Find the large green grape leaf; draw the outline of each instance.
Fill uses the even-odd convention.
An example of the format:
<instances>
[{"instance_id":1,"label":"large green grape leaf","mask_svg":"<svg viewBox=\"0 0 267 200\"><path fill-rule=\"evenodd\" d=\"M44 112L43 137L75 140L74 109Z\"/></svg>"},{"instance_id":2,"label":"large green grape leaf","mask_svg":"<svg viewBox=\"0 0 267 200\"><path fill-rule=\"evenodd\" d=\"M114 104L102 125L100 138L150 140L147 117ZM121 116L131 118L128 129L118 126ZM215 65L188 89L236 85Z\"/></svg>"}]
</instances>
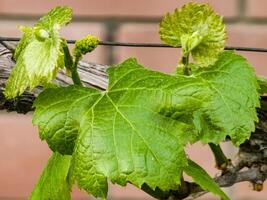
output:
<instances>
[{"instance_id":1,"label":"large green grape leaf","mask_svg":"<svg viewBox=\"0 0 267 200\"><path fill-rule=\"evenodd\" d=\"M183 54L187 56L191 51L193 59L202 66L207 66L213 64L217 59L219 53L223 51L225 44L226 37L225 28L222 18L215 13L210 6L206 4L188 3L180 9L176 9L174 13L165 15L163 19L160 24L160 34L161 40L167 44L177 47L178 46L182 46Z\"/></svg>"},{"instance_id":2,"label":"large green grape leaf","mask_svg":"<svg viewBox=\"0 0 267 200\"><path fill-rule=\"evenodd\" d=\"M48 15L43 17L33 28L29 27L23 27L21 29L24 33L16 49L14 56L17 62L13 69L9 78L6 83L5 96L10 99L22 94L28 87L30 90L39 85L45 85L50 83L55 77L59 67L64 67L64 59L62 45L61 46L62 41L60 37L59 32L60 27L70 21L72 12L70 8L66 7L57 7L50 11Z\"/></svg>"},{"instance_id":3,"label":"large green grape leaf","mask_svg":"<svg viewBox=\"0 0 267 200\"><path fill-rule=\"evenodd\" d=\"M201 116L195 122L196 126L202 128L202 141L206 143L211 142L218 143L224 139L228 135L230 136L232 141L237 145L239 145L249 138L251 133L255 130L255 121L257 121L257 114L256 109L259 105L258 85L256 76L253 68L247 63L246 59L238 55L231 51L227 51L220 55L217 62L212 66L208 68L193 68L192 76L200 78L203 83L206 83L213 93L213 97L211 101L203 111Z\"/></svg>"},{"instance_id":4,"label":"large green grape leaf","mask_svg":"<svg viewBox=\"0 0 267 200\"><path fill-rule=\"evenodd\" d=\"M78 87L73 86L66 88L47 89L39 95L35 101L33 106L36 107L33 118L33 124L37 124L39 129L39 135L42 140L46 140L49 146L53 151L57 151L63 154L72 155L75 143L80 127L80 120L85 112L87 107L95 103L101 94L98 90L88 88Z\"/></svg>"},{"instance_id":5,"label":"large green grape leaf","mask_svg":"<svg viewBox=\"0 0 267 200\"><path fill-rule=\"evenodd\" d=\"M38 182L29 198L29 200L71 200L71 196L70 193L71 189L71 185L69 181L69 177L68 177L71 160L71 156L64 156L58 153L54 153L51 157Z\"/></svg>"},{"instance_id":6,"label":"large green grape leaf","mask_svg":"<svg viewBox=\"0 0 267 200\"><path fill-rule=\"evenodd\" d=\"M196 183L200 185L203 189L211 192L220 197L221 197L222 200L230 200L227 196L220 188L217 184L209 175L206 171L197 164L191 160L188 160L188 165L184 170L187 175L191 176Z\"/></svg>"},{"instance_id":7,"label":"large green grape leaf","mask_svg":"<svg viewBox=\"0 0 267 200\"><path fill-rule=\"evenodd\" d=\"M39 126L41 138L46 139L53 150L73 155L72 165L73 177L82 188L96 196L105 198L107 191L107 179L119 184L124 185L128 182L140 187L145 183L152 189L158 187L163 190L175 189L179 183L182 170L187 164L187 159L183 150L184 145L197 136L195 129L186 123L186 116L191 117L191 115L182 115L186 113L193 113L201 108L207 99L211 95L204 84L196 78L181 76L176 77L149 70L138 64L135 59L130 59L117 66L109 69L109 85L108 90L104 92L94 89L72 86L64 88L48 89L39 95L34 105L36 109L34 116L33 123Z\"/></svg>"}]
</instances>

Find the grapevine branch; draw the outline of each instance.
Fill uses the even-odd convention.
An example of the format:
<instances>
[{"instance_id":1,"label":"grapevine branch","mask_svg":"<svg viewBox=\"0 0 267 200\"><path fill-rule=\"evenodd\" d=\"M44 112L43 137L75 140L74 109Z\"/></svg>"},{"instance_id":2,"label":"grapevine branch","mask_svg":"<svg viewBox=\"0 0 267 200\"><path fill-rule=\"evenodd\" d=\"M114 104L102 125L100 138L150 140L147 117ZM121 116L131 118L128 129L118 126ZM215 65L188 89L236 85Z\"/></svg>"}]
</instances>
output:
<instances>
[{"instance_id":1,"label":"grapevine branch","mask_svg":"<svg viewBox=\"0 0 267 200\"><path fill-rule=\"evenodd\" d=\"M254 132L249 140L240 146L239 151L232 165L227 166L227 168L223 170L221 174L213 179L222 187L229 187L240 182L249 182L253 184L255 190L261 190L262 184L267 179L267 98L262 96L261 103L262 105L258 112L259 118L260 119L255 132ZM15 43L0 41L0 110L15 111L19 113L26 113L32 110L32 104L35 98L40 92L42 88L38 88L31 92L27 92L13 100L6 100L3 94L5 86L5 82L9 76L11 70L15 63L11 56L15 48ZM82 82L85 86L97 88L105 90L107 87L108 78L106 72L107 66L103 65L79 61L78 70ZM199 185L189 182L185 182L182 187L176 190L168 192L164 199L175 200L185 199L190 200L194 199L206 193ZM64 74L63 72L60 72L55 80L61 86L72 84L72 79Z\"/></svg>"}]
</instances>

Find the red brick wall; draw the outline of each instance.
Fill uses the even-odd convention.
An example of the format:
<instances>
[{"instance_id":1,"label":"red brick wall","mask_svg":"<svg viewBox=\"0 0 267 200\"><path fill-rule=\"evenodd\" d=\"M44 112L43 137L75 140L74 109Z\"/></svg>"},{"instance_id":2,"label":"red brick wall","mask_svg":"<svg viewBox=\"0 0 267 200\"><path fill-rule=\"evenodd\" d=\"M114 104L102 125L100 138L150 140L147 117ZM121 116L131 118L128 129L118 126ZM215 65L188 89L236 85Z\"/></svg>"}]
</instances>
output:
<instances>
[{"instance_id":1,"label":"red brick wall","mask_svg":"<svg viewBox=\"0 0 267 200\"><path fill-rule=\"evenodd\" d=\"M0 36L20 36L17 26L31 24L42 14L56 5L70 5L74 10L74 18L73 23L63 30L62 34L68 39L77 39L89 33L97 35L103 40L108 40L128 42L160 42L158 34L158 24L161 15L189 1L185 0L101 0L55 0L51 1L45 0L26 0L22 1L16 0L0 0ZM0 198L5 200L10 198L25 199L31 190L48 158L50 152L46 144L39 141L37 130L31 126L31 115L24 116L12 114L0 113ZM219 14L224 15L229 35L227 44L233 46L267 47L267 0L201 0L200 2L209 2ZM173 70L179 57L179 50L175 49L143 48L109 47L100 47L85 59L105 64L120 62L131 55L138 58L139 62L158 70L169 72ZM260 193L252 192L246 182L227 190L234 200L266 200L267 190ZM213 166L213 159L208 149L199 144L188 149L188 154L213 174L217 173ZM141 200L151 198L133 187L122 188L117 186L111 186L110 193L110 198L115 200L120 199L130 199ZM254 66L258 74L267 75L267 53L249 53L239 52L247 57L249 62ZM86 199L86 195L75 188L73 197ZM233 148L227 143L223 148L232 155ZM202 198L202 200L215 199L210 195Z\"/></svg>"}]
</instances>

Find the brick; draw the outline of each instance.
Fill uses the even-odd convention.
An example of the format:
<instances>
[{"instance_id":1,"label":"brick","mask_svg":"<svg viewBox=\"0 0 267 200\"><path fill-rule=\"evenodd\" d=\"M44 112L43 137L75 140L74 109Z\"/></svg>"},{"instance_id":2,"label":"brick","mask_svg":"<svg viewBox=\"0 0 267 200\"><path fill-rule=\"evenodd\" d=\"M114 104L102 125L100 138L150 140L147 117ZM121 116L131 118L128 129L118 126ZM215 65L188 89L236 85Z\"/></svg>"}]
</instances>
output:
<instances>
[{"instance_id":1,"label":"brick","mask_svg":"<svg viewBox=\"0 0 267 200\"><path fill-rule=\"evenodd\" d=\"M19 20L14 21L6 20L1 20L0 18L0 28L1 26L0 32L0 36L7 37L20 37L21 35L21 33L18 26L20 25L31 26L32 24L32 22L27 22Z\"/></svg>"},{"instance_id":2,"label":"brick","mask_svg":"<svg viewBox=\"0 0 267 200\"><path fill-rule=\"evenodd\" d=\"M0 174L1 179L0 184L0 197L12 198L13 197L24 197L24 199L29 195L37 181L51 153L46 143L40 140L36 129L31 123L31 115L20 115L13 113L0 112L0 130L1 134L0 157L1 157ZM75 198L88 197L85 193L81 192L74 188L73 197Z\"/></svg>"},{"instance_id":3,"label":"brick","mask_svg":"<svg viewBox=\"0 0 267 200\"><path fill-rule=\"evenodd\" d=\"M89 34L95 35L95 36L99 37L100 40L105 40L106 35L105 31L105 27L103 25L96 23L76 22L72 23L71 22L68 26L63 28L62 31L62 36L67 39L80 39L85 36ZM104 64L108 64L106 60L107 51L107 48L103 46L98 46L94 51L84 56L83 60L98 63ZM72 46L73 48L73 45L69 45Z\"/></svg>"},{"instance_id":4,"label":"brick","mask_svg":"<svg viewBox=\"0 0 267 200\"><path fill-rule=\"evenodd\" d=\"M244 52L239 53L244 56L248 61L255 69L256 70L256 74L260 76L267 76L267 71L266 64L267 62L266 53L260 53L254 52L252 53Z\"/></svg>"},{"instance_id":5,"label":"brick","mask_svg":"<svg viewBox=\"0 0 267 200\"><path fill-rule=\"evenodd\" d=\"M129 184L125 187L120 186L116 185L110 184L109 189L110 189L109 194L110 199L119 200L125 200L129 199L140 200L155 200L155 199L151 197L147 194L141 190L130 184Z\"/></svg>"},{"instance_id":6,"label":"brick","mask_svg":"<svg viewBox=\"0 0 267 200\"><path fill-rule=\"evenodd\" d=\"M0 175L1 179L0 184L0 196L27 196L31 191L39 176L42 169L45 165L49 156L50 152L46 144L41 142L38 136L36 129L33 128L31 124L31 116L29 115L24 116L20 115L1 113L0 118L1 141L0 150L1 161L0 170Z\"/></svg>"},{"instance_id":7,"label":"brick","mask_svg":"<svg viewBox=\"0 0 267 200\"><path fill-rule=\"evenodd\" d=\"M242 46L257 47L267 47L267 25L262 25L244 24L240 24L236 25L229 25L227 26L228 38L227 44L230 45Z\"/></svg>"},{"instance_id":8,"label":"brick","mask_svg":"<svg viewBox=\"0 0 267 200\"><path fill-rule=\"evenodd\" d=\"M261 18L266 18L267 16L267 1L265 0L247 0L246 12L246 16L248 17Z\"/></svg>"},{"instance_id":9,"label":"brick","mask_svg":"<svg viewBox=\"0 0 267 200\"><path fill-rule=\"evenodd\" d=\"M267 192L266 188L267 186L267 182L265 182L263 191L259 192L257 192L252 190L252 185L250 183L246 182L242 183L240 183L233 186L231 189L233 193L233 197L232 198L236 200L266 200Z\"/></svg>"},{"instance_id":10,"label":"brick","mask_svg":"<svg viewBox=\"0 0 267 200\"><path fill-rule=\"evenodd\" d=\"M188 146L186 149L186 152L190 158L191 159L197 163L208 172L208 173L211 177L215 177L215 176L220 174L220 172L215 166L215 162L214 157L208 145L204 145L200 143L196 143L196 144ZM232 158L234 154L235 151L230 143L222 143L222 145L221 146L225 154L228 158ZM213 200L217 199L214 195L210 194L208 194L198 199L201 200ZM231 190L227 188L222 189L230 196L232 195ZM191 180L190 177L189 180Z\"/></svg>"},{"instance_id":11,"label":"brick","mask_svg":"<svg viewBox=\"0 0 267 200\"><path fill-rule=\"evenodd\" d=\"M173 72L177 63L178 59L180 56L180 49L156 48L134 48L120 47L116 47L114 51L116 58L116 62L121 62L125 59L129 57L136 57L140 63L144 65L152 68L156 70L167 72ZM116 40L126 42L126 41L131 42L143 42L147 43L156 42L160 42L158 31L158 26L149 24L128 24L121 27L117 34Z\"/></svg>"},{"instance_id":12,"label":"brick","mask_svg":"<svg viewBox=\"0 0 267 200\"><path fill-rule=\"evenodd\" d=\"M119 62L129 57L137 57L138 61L142 64L152 68L156 70L167 72L173 72L175 68L177 62L181 55L179 49L155 48L136 48L116 47L115 49L116 61ZM229 25L228 28L228 40L227 45L232 46L257 47L267 47L267 26L253 25ZM157 25L139 24L126 24L119 29L116 40L126 42L145 42L149 43L154 42L160 42ZM267 71L266 66L267 60L266 53L250 52L237 52L239 53L247 58L250 63L255 67L257 74L267 76Z\"/></svg>"},{"instance_id":13,"label":"brick","mask_svg":"<svg viewBox=\"0 0 267 200\"><path fill-rule=\"evenodd\" d=\"M252 25L234 25L228 26L228 40L227 44L230 46L256 47L260 47L265 48L267 47L267 26L265 25L254 25L250 24ZM257 74L267 76L267 70L266 66L267 60L266 53L254 52L242 52L240 51L239 53L247 58L248 61L255 67Z\"/></svg>"},{"instance_id":14,"label":"brick","mask_svg":"<svg viewBox=\"0 0 267 200\"><path fill-rule=\"evenodd\" d=\"M145 0L147 1L139 0L132 1L130 0L101 0L103 1L93 0L89 1L85 0L78 0L74 1L68 0L58 0L50 1L42 0L38 1L30 0L21 1L13 0L0 0L0 13L7 15L11 14L14 15L20 14L21 15L38 15L46 12L53 7L57 5L67 5L71 6L74 10L75 15L82 16L136 16L153 17L157 17L161 16L168 11L172 11L173 9L191 1L187 0L168 0L167 4L165 0ZM223 1L209 0L196 0L196 2L208 2L221 14L225 16L230 17L237 16L237 0L227 0Z\"/></svg>"}]
</instances>

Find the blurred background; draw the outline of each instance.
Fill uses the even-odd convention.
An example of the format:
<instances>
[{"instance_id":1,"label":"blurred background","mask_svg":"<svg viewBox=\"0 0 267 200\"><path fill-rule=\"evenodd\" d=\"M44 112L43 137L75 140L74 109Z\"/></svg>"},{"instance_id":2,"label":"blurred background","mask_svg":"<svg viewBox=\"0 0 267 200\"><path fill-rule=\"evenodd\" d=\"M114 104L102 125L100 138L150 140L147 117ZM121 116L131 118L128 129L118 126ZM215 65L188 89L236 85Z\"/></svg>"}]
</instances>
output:
<instances>
[{"instance_id":1,"label":"blurred background","mask_svg":"<svg viewBox=\"0 0 267 200\"><path fill-rule=\"evenodd\" d=\"M31 25L43 14L56 5L70 5L74 11L74 17L72 23L62 30L62 35L68 39L78 39L90 33L96 35L102 40L109 41L134 42L159 43L158 24L163 14L191 1L181 0L84 0L25 0L21 1L15 0L0 0L0 36L18 37L22 35L18 29L18 25ZM38 178L50 155L50 151L45 142L41 142L38 137L37 129L31 125L31 114L25 115L18 115L14 113L6 113L2 111L0 115L0 200L21 200L27 198ZM267 47L267 0L226 0L222 1L214 0L193 1L209 3L223 17L227 25L228 39L227 45L232 46L259 47ZM120 62L129 57L137 57L139 62L156 70L167 72L172 72L180 55L180 51L176 49L113 47L100 46L85 59L89 61L104 64L111 64ZM254 192L248 183L242 183L225 190L234 200L267 200L267 186L263 192ZM122 187L110 185L109 199L116 200L153 200L149 196L132 186ZM190 156L213 175L217 173L212 156L208 148L196 143L193 147L188 147L187 151ZM240 52L255 67L257 74L267 76L267 53ZM89 199L88 195L76 188L73 192L73 199ZM223 147L229 156L233 155L236 150L229 144L225 143ZM217 199L210 194L198 199L207 200Z\"/></svg>"}]
</instances>

